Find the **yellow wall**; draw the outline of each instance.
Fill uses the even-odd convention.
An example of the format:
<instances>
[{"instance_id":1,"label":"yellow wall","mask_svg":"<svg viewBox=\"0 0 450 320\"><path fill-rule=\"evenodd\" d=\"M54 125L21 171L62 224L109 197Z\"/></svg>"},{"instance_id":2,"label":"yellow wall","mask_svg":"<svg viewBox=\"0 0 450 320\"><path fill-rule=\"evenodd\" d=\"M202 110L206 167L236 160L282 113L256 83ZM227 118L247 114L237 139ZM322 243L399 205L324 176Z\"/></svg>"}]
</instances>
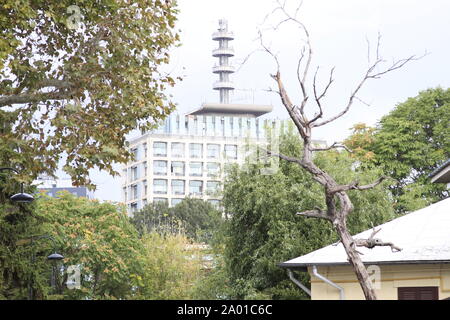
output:
<instances>
[{"instance_id":1,"label":"yellow wall","mask_svg":"<svg viewBox=\"0 0 450 320\"><path fill-rule=\"evenodd\" d=\"M385 300L397 300L397 287L439 286L439 299L450 297L450 264L410 264L408 265L382 265L378 266L380 271L379 289L376 289L378 299ZM352 269L350 266L336 266L332 267L318 267L317 272L344 288L345 296L345 300L357 300L364 299L363 293ZM312 300L335 300L339 299L339 290L333 287L312 275L312 269L308 268L311 278L311 284Z\"/></svg>"}]
</instances>

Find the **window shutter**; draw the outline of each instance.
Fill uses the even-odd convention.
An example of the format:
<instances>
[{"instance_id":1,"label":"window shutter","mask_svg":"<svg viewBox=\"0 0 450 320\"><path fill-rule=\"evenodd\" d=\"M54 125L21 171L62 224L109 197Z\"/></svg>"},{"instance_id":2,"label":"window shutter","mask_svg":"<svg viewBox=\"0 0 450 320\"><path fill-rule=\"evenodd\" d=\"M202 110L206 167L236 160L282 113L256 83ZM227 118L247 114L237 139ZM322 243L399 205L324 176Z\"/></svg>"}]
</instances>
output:
<instances>
[{"instance_id":1,"label":"window shutter","mask_svg":"<svg viewBox=\"0 0 450 320\"><path fill-rule=\"evenodd\" d=\"M401 300L437 300L438 298L438 287L401 287L399 288L398 289L398 299Z\"/></svg>"}]
</instances>

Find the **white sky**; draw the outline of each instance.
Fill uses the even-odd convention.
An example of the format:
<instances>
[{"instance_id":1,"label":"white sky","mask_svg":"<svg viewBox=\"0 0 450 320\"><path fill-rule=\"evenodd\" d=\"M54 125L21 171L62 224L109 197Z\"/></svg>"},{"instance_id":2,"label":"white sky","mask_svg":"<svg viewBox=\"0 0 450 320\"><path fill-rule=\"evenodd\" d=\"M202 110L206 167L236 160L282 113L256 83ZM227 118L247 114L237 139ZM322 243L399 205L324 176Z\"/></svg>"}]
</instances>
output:
<instances>
[{"instance_id":1,"label":"white sky","mask_svg":"<svg viewBox=\"0 0 450 320\"><path fill-rule=\"evenodd\" d=\"M319 85L328 79L328 69L335 67L334 82L324 103L324 119L337 113L344 107L351 92L362 77L368 65L366 39L370 40L373 58L378 32L382 35L380 55L388 61L428 52L427 56L379 79L369 81L358 96L371 106L356 102L350 111L342 118L313 132L313 138L324 139L330 143L341 140L348 136L350 127L359 121L374 125L380 118L409 97L414 97L422 90L439 86L446 88L450 86L450 18L450 0L373 0L369 1L353 0L305 0L298 16L309 30L314 53L310 74L312 78L316 67L320 65ZM270 27L272 21L281 21L281 15L275 16L262 27L261 24L268 13L275 8L274 0L178 0L180 12L177 27L181 32L182 46L173 50L172 61L170 68L174 75L184 75L184 80L171 90L174 100L178 105L178 112L183 113L199 107L202 102L218 102L218 92L211 89L218 76L212 73L212 67L219 59L212 57L211 52L218 44L210 38L218 26L218 18L228 19L229 29L235 33L235 40L230 43L236 54L232 61L237 65L254 50L259 49L258 29ZM231 102L273 104L274 110L269 116L283 119L288 117L277 95L264 91L275 84L269 75L275 71L275 65L271 57L262 52L255 52L232 78L237 88ZM294 24L285 24L276 32L269 30L263 33L264 43L277 53L280 59L282 76L286 87L295 103L300 102L300 93L296 75L297 61L304 36ZM91 176L98 187L96 194L97 199L121 201L121 181L106 174L96 172ZM295 8L298 0L288 0L289 7ZM317 110L311 100L308 106L313 114Z\"/></svg>"}]
</instances>

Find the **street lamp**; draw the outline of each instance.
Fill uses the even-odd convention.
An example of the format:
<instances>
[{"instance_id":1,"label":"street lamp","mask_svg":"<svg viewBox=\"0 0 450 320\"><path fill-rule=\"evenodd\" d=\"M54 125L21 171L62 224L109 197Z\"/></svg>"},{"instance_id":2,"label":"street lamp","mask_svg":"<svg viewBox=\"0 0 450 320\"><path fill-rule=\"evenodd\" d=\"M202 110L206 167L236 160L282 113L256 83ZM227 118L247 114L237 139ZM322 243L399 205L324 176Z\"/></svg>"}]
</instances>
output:
<instances>
[{"instance_id":1,"label":"street lamp","mask_svg":"<svg viewBox=\"0 0 450 320\"><path fill-rule=\"evenodd\" d=\"M55 271L56 267L56 263L61 260L64 259L64 256L56 252L56 242L54 238L48 235L42 235L38 236L33 236L30 238L32 247L31 264L34 265L35 261L34 243L38 240L45 239L51 240L53 244L53 249L54 253L53 253L48 256L47 255L47 260L53 262L52 269L51 285L54 288L56 284L56 273ZM33 290L32 286L33 280L32 276L30 276L29 287L29 300L33 300Z\"/></svg>"},{"instance_id":2,"label":"street lamp","mask_svg":"<svg viewBox=\"0 0 450 320\"><path fill-rule=\"evenodd\" d=\"M29 203L33 201L34 199L35 198L31 195L26 193L24 193L24 185L22 181L21 185L21 189L20 193L15 194L12 196L10 198L11 201L21 203ZM0 167L0 172L6 170L12 171L18 174L19 174L19 170L18 172L16 169L8 167L2 167L1 169Z\"/></svg>"}]
</instances>

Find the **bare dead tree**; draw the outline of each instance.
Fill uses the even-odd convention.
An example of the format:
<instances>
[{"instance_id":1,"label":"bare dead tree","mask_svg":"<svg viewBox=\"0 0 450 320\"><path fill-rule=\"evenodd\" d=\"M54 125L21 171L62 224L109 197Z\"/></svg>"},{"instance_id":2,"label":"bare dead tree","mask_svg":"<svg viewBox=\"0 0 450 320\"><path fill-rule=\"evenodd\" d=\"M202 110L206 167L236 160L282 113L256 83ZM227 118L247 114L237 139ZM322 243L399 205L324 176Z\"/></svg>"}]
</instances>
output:
<instances>
[{"instance_id":1,"label":"bare dead tree","mask_svg":"<svg viewBox=\"0 0 450 320\"><path fill-rule=\"evenodd\" d=\"M299 216L324 219L332 223L348 256L348 260L352 267L360 284L366 299L375 300L377 295L374 290L367 271L355 246L364 246L370 248L377 246L391 246L391 250L402 250L391 243L385 242L373 237L379 230L375 232L367 239L354 239L348 230L346 223L348 215L353 211L354 207L347 193L350 190L365 190L376 187L386 178L382 177L370 184L360 185L358 181L347 184L340 184L327 172L318 167L313 161L313 152L317 152L337 148L343 148L352 151L337 142L326 148L319 148L312 145L312 129L328 124L344 116L351 108L355 100L363 101L357 96L361 89L366 82L371 79L377 79L386 74L401 68L408 62L422 58L414 56L394 61L390 65L385 66L386 61L379 56L380 38L379 34L376 49L375 61L370 63L365 73L350 95L349 99L341 112L327 119L323 119L323 100L334 80L333 76L334 68L331 69L327 82L323 89L319 90L317 85L318 67L315 72L312 83L313 100L318 110L312 118L308 119L305 110L307 103L310 99L307 89L307 77L310 70L313 53L309 32L305 26L297 17L301 4L295 11L295 15L291 15L286 8L286 1L278 1L278 5L270 14L280 11L283 15L284 19L276 25L273 29L277 30L285 21L295 23L306 37L305 45L297 62L296 72L302 98L299 104L294 104L290 98L284 86L280 71L280 61L270 48L264 44L261 30L259 34L260 44L264 51L272 57L276 64L277 71L271 76L276 83L277 89L270 90L279 94L281 101L295 125L303 141L303 153L300 159L266 150L267 154L299 165L312 174L313 179L324 187L326 207L297 213Z\"/></svg>"}]
</instances>

